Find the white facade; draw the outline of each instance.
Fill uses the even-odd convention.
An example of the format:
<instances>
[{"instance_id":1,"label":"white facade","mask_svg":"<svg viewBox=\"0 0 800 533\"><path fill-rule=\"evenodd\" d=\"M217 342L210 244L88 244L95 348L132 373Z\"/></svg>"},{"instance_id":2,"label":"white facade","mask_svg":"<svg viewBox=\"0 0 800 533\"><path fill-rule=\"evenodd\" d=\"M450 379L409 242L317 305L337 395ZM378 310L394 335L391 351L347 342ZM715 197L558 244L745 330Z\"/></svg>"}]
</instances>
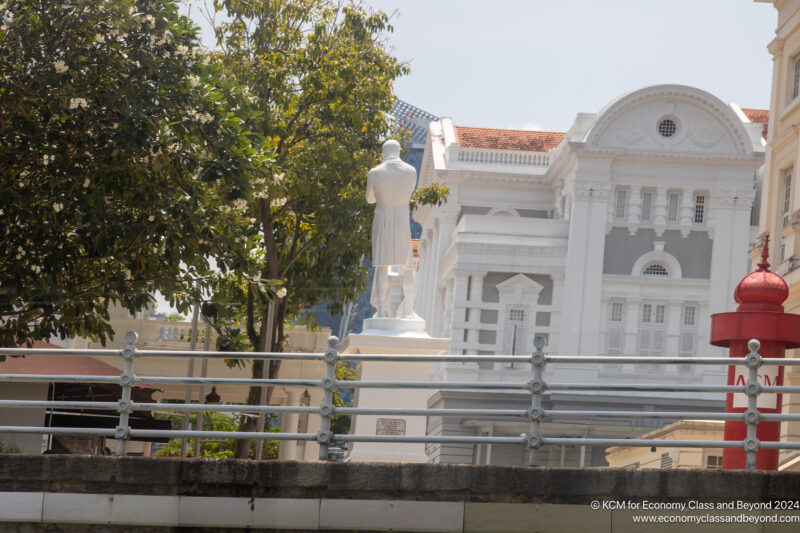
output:
<instances>
[{"instance_id":1,"label":"white facade","mask_svg":"<svg viewBox=\"0 0 800 533\"><path fill-rule=\"evenodd\" d=\"M698 355L721 354L707 343L710 314L734 309L733 288L747 272L756 171L764 162L763 126L751 123L737 105L728 106L706 92L686 86L664 85L637 90L618 99L596 114L581 114L554 150L537 152L476 148L458 142L459 129L448 118L431 124L419 183L438 181L452 190L447 204L439 208L423 207L415 216L422 225L416 311L427 320L430 335L452 338L451 352L470 354L531 353L534 333L548 336L549 353L579 355L652 353ZM508 137L540 134L553 140L558 133L505 131ZM505 130L487 130L502 136ZM639 333L650 330L650 339Z\"/></svg>"},{"instance_id":2,"label":"white facade","mask_svg":"<svg viewBox=\"0 0 800 533\"><path fill-rule=\"evenodd\" d=\"M676 85L660 85L637 90L618 98L596 114L580 113L566 134L457 127L447 118L431 123L419 183L438 182L450 188L450 197L443 207L422 207L414 216L424 227L419 244L420 266L417 283L417 313L426 319L431 336L451 338L451 354L531 354L534 335L548 338L547 352L557 355L727 356L726 351L709 345L710 314L734 310L733 289L749 268L748 251L755 235L751 213L765 150L761 124L751 123L743 109L696 88ZM655 381L666 378L683 383L724 382L724 369L704 369L620 366L599 368L581 368L581 381ZM531 368L513 368L503 364L450 364L432 369L436 380L529 380ZM427 430L432 434L519 434L527 425L431 417ZM485 450L428 447L429 460L491 462ZM581 450L578 460L559 450L561 464L589 465L602 454ZM466 407L470 400L440 391L429 404ZM607 434L634 436L654 428L608 428ZM721 402L721 395L697 395L698 406L709 408ZM582 428L556 428L563 435L598 431L588 423ZM651 398L646 403L670 410L665 398ZM620 398L585 398L587 403L617 402ZM631 405L643 404L641 399L627 398ZM509 450L505 462L521 451ZM522 392L516 402L530 401ZM479 402L494 401L489 393ZM572 397L564 402L581 404Z\"/></svg>"}]
</instances>

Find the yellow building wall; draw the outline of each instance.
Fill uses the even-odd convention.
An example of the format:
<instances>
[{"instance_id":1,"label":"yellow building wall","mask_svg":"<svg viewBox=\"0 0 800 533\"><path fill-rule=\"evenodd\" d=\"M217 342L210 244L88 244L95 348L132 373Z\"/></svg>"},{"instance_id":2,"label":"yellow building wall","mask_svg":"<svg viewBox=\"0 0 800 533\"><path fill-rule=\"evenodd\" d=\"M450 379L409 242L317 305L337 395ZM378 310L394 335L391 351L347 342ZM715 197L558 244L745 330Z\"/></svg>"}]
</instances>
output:
<instances>
[{"instance_id":1,"label":"yellow building wall","mask_svg":"<svg viewBox=\"0 0 800 533\"><path fill-rule=\"evenodd\" d=\"M762 235L768 231L770 235L769 255L773 270L784 277L790 289L789 297L784 305L786 312L800 314L800 233L800 154L800 95L792 98L796 62L800 60L800 0L781 0L772 2L778 12L778 21L774 40L767 46L773 58L773 68L768 139L760 216L760 231ZM788 441L800 441L800 422L784 422L782 426L781 439ZM784 395L783 413L800 413L800 394ZM788 172L792 173L788 222L784 224L784 195L785 177ZM785 385L800 385L800 368L790 367L785 370ZM797 452L782 452L781 459L782 463L796 456ZM800 350L789 350L786 357L800 357ZM761 243L751 253L751 258L761 254ZM781 247L785 252L781 260Z\"/></svg>"},{"instance_id":2,"label":"yellow building wall","mask_svg":"<svg viewBox=\"0 0 800 533\"><path fill-rule=\"evenodd\" d=\"M654 452L650 447L641 447L621 446L609 448L606 454L606 458L611 468L662 469L662 458L665 453L672 459L672 468L707 468L707 456L722 457L722 448L685 448L668 446L669 440L698 440L719 441L723 440L724 422L718 421L702 421L684 420L676 422L665 427L637 437L641 439L663 439L666 445L657 447Z\"/></svg>"}]
</instances>

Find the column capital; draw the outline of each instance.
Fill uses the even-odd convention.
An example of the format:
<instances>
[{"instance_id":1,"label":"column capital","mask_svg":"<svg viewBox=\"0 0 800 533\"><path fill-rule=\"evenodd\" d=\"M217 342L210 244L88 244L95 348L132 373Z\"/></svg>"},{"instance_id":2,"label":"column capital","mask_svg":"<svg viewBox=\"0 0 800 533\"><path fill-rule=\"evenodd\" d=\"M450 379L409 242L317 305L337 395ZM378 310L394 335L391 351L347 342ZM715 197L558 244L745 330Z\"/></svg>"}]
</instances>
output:
<instances>
[{"instance_id":1,"label":"column capital","mask_svg":"<svg viewBox=\"0 0 800 533\"><path fill-rule=\"evenodd\" d=\"M284 393L287 395L287 405L299 405L299 400L302 393L299 389L295 388L283 388Z\"/></svg>"},{"instance_id":2,"label":"column capital","mask_svg":"<svg viewBox=\"0 0 800 533\"><path fill-rule=\"evenodd\" d=\"M439 209L439 218L440 224L455 224L461 211L461 206L458 204L453 204L447 203Z\"/></svg>"},{"instance_id":3,"label":"column capital","mask_svg":"<svg viewBox=\"0 0 800 533\"><path fill-rule=\"evenodd\" d=\"M782 38L777 37L767 45L768 51L776 58L782 56L784 48L785 40Z\"/></svg>"},{"instance_id":4,"label":"column capital","mask_svg":"<svg viewBox=\"0 0 800 533\"><path fill-rule=\"evenodd\" d=\"M606 200L609 198L611 191L611 184L608 182L602 182L593 181L589 182L575 182L573 188L576 200Z\"/></svg>"}]
</instances>

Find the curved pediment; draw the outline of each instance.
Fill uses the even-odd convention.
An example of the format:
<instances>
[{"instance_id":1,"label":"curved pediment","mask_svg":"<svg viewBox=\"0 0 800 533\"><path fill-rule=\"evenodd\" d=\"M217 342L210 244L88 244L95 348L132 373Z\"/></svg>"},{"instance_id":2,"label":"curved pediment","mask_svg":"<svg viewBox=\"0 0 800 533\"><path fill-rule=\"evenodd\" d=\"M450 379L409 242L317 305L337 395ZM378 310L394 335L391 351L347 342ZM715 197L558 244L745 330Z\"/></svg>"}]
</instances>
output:
<instances>
[{"instance_id":1,"label":"curved pediment","mask_svg":"<svg viewBox=\"0 0 800 533\"><path fill-rule=\"evenodd\" d=\"M741 120L729 106L709 93L692 87L677 85L662 85L641 89L620 97L601 111L586 138L587 144L591 146L632 150L731 155L745 155L753 152L752 142Z\"/></svg>"}]
</instances>

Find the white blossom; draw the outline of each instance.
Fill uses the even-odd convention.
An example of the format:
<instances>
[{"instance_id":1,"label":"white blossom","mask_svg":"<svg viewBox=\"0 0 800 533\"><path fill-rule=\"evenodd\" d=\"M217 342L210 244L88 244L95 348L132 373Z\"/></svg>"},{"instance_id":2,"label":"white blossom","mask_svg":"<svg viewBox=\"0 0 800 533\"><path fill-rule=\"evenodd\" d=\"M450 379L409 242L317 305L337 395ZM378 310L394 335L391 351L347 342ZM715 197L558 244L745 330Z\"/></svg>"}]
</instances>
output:
<instances>
[{"instance_id":1,"label":"white blossom","mask_svg":"<svg viewBox=\"0 0 800 533\"><path fill-rule=\"evenodd\" d=\"M83 183L83 188L88 188L88 187L90 183L90 179L87 177Z\"/></svg>"},{"instance_id":2,"label":"white blossom","mask_svg":"<svg viewBox=\"0 0 800 533\"><path fill-rule=\"evenodd\" d=\"M271 206L276 208L285 205L286 201L286 198L276 198L271 201Z\"/></svg>"},{"instance_id":3,"label":"white blossom","mask_svg":"<svg viewBox=\"0 0 800 533\"><path fill-rule=\"evenodd\" d=\"M279 298L284 298L287 294L287 289L284 287L280 287L276 292L276 296Z\"/></svg>"},{"instance_id":4,"label":"white blossom","mask_svg":"<svg viewBox=\"0 0 800 533\"><path fill-rule=\"evenodd\" d=\"M187 79L191 87L196 87L199 85L200 81L199 77L195 75L189 75L188 74Z\"/></svg>"},{"instance_id":5,"label":"white blossom","mask_svg":"<svg viewBox=\"0 0 800 533\"><path fill-rule=\"evenodd\" d=\"M95 40L98 42L103 43L105 40L105 36L102 34L98 34L95 36Z\"/></svg>"},{"instance_id":6,"label":"white blossom","mask_svg":"<svg viewBox=\"0 0 800 533\"><path fill-rule=\"evenodd\" d=\"M70 110L78 108L87 108L88 106L88 102L83 98L71 98L69 104L69 108Z\"/></svg>"},{"instance_id":7,"label":"white blossom","mask_svg":"<svg viewBox=\"0 0 800 533\"><path fill-rule=\"evenodd\" d=\"M60 212L63 208L63 204L59 203L54 203L53 206L53 208L56 213Z\"/></svg>"},{"instance_id":8,"label":"white blossom","mask_svg":"<svg viewBox=\"0 0 800 533\"><path fill-rule=\"evenodd\" d=\"M54 63L54 67L57 73L62 73L67 71L68 69L64 62L64 61L59 60Z\"/></svg>"},{"instance_id":9,"label":"white blossom","mask_svg":"<svg viewBox=\"0 0 800 533\"><path fill-rule=\"evenodd\" d=\"M189 51L188 47L184 45L179 45L176 50L176 53L182 55L187 55Z\"/></svg>"}]
</instances>

